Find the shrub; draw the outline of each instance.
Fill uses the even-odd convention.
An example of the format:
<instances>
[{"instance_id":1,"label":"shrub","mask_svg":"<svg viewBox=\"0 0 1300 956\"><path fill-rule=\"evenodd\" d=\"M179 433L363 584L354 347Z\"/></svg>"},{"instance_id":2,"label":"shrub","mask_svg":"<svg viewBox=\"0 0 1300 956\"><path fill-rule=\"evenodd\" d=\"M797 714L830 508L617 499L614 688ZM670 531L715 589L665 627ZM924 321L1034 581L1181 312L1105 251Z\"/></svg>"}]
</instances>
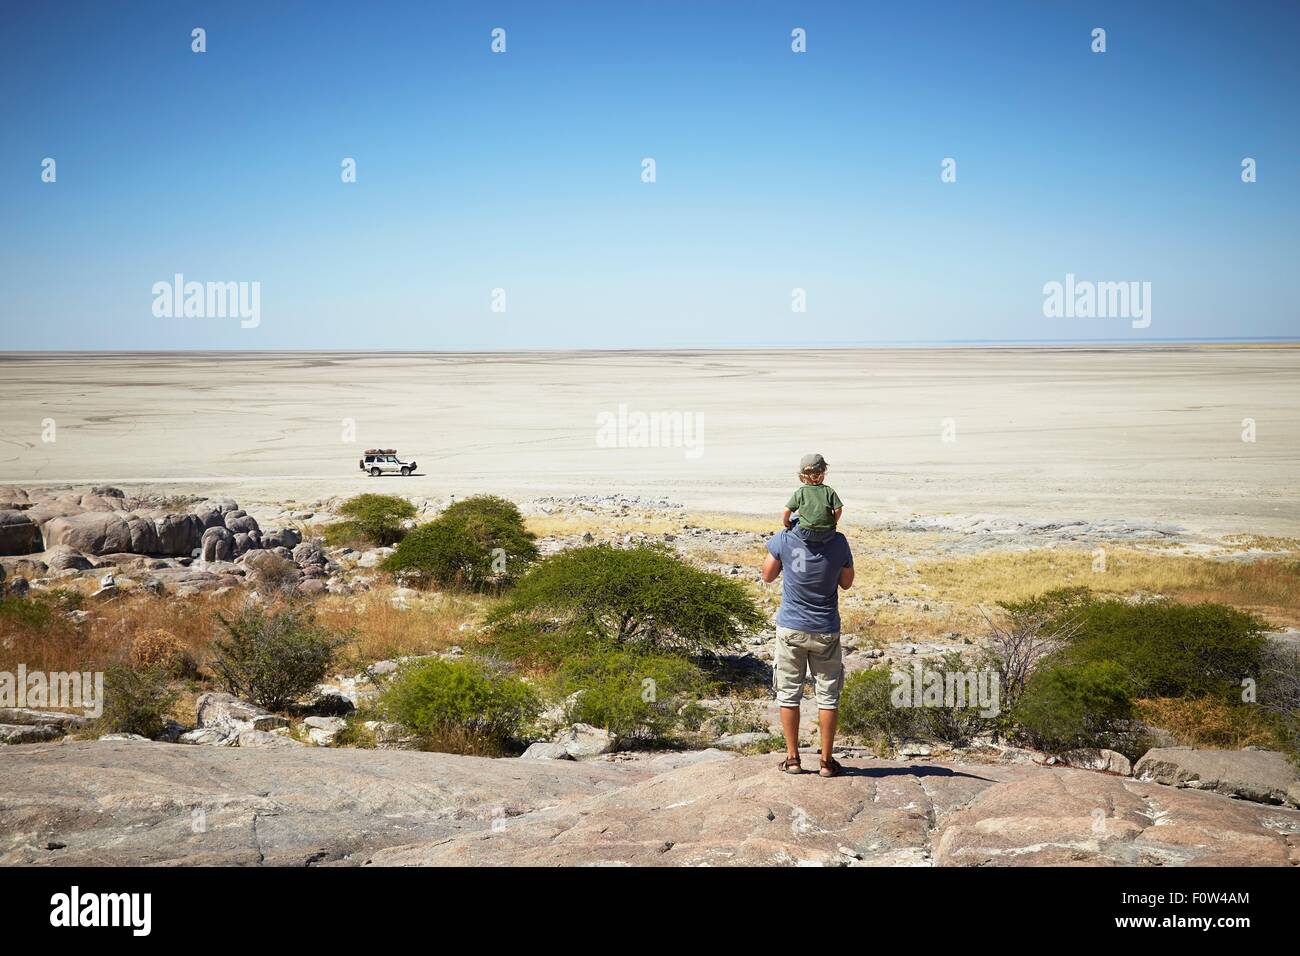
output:
<instances>
[{"instance_id":1,"label":"shrub","mask_svg":"<svg viewBox=\"0 0 1300 956\"><path fill-rule=\"evenodd\" d=\"M666 740L682 730L696 728L704 715L697 702L703 691L703 675L691 662L679 656L637 652L624 647L605 647L564 661L557 676L562 695L578 694L567 715L568 720L605 728L617 736L621 742L650 742Z\"/></svg>"},{"instance_id":2,"label":"shrub","mask_svg":"<svg viewBox=\"0 0 1300 956\"><path fill-rule=\"evenodd\" d=\"M916 709L895 707L892 698L893 685L890 668L872 668L851 673L846 678L841 694L839 724L845 731L871 738L881 738L892 741L916 736L919 723Z\"/></svg>"},{"instance_id":3,"label":"shrub","mask_svg":"<svg viewBox=\"0 0 1300 956\"><path fill-rule=\"evenodd\" d=\"M1124 667L1114 661L1090 661L1078 665L1054 664L1043 666L1031 677L1013 715L1020 733L1032 746L1052 753L1082 747L1119 747L1125 723L1132 715L1131 685Z\"/></svg>"},{"instance_id":4,"label":"shrub","mask_svg":"<svg viewBox=\"0 0 1300 956\"><path fill-rule=\"evenodd\" d=\"M309 692L326 676L336 650L346 642L338 633L317 625L310 609L289 608L277 611L248 608L231 617L216 615L225 635L214 639L212 669L227 692L269 709L279 709Z\"/></svg>"},{"instance_id":5,"label":"shrub","mask_svg":"<svg viewBox=\"0 0 1300 956\"><path fill-rule=\"evenodd\" d=\"M540 703L534 691L523 681L503 675L493 676L479 662L430 659L405 666L395 674L383 693L380 706L386 717L424 738L429 749L458 753L498 754L503 752L538 715Z\"/></svg>"},{"instance_id":6,"label":"shrub","mask_svg":"<svg viewBox=\"0 0 1300 956\"><path fill-rule=\"evenodd\" d=\"M1221 604L1184 605L1164 600L1133 604L1116 599L1085 601L1057 614L1057 622L1070 621L1075 630L1061 653L1064 660L1078 664L1105 661L1116 662L1130 679L1135 697L1198 697L1212 694L1225 697L1238 694L1242 677L1260 674L1266 642L1264 623L1252 615Z\"/></svg>"},{"instance_id":7,"label":"shrub","mask_svg":"<svg viewBox=\"0 0 1300 956\"><path fill-rule=\"evenodd\" d=\"M137 669L158 668L166 675L172 678L183 678L195 676L197 668L192 654L180 639L168 631L161 629L153 629L136 635L132 640L129 653L130 664Z\"/></svg>"},{"instance_id":8,"label":"shrub","mask_svg":"<svg viewBox=\"0 0 1300 956\"><path fill-rule=\"evenodd\" d=\"M622 549L603 544L565 550L540 562L518 584L506 603L488 618L491 624L508 630L529 621L549 629L584 631L610 642L636 644L647 648L698 651L730 647L766 621L748 590L739 581L697 569L663 547L651 545Z\"/></svg>"},{"instance_id":9,"label":"shrub","mask_svg":"<svg viewBox=\"0 0 1300 956\"><path fill-rule=\"evenodd\" d=\"M166 674L159 666L136 669L122 665L114 665L105 672L103 712L98 722L102 732L138 734L153 739L163 732L167 718L179 695L168 686Z\"/></svg>"},{"instance_id":10,"label":"shrub","mask_svg":"<svg viewBox=\"0 0 1300 956\"><path fill-rule=\"evenodd\" d=\"M418 527L404 537L393 554L386 559L383 569L420 586L431 584L473 591L502 588L512 583L537 556L534 536L525 528L522 516L512 503L494 496L477 496L451 505L433 521Z\"/></svg>"},{"instance_id":11,"label":"shrub","mask_svg":"<svg viewBox=\"0 0 1300 956\"><path fill-rule=\"evenodd\" d=\"M367 493L348 499L338 509L338 513L345 516L347 520L333 523L326 528L326 541L331 544L341 544L358 541L377 546L387 546L397 543L403 536L402 522L416 517L416 507L407 500L397 496Z\"/></svg>"}]
</instances>

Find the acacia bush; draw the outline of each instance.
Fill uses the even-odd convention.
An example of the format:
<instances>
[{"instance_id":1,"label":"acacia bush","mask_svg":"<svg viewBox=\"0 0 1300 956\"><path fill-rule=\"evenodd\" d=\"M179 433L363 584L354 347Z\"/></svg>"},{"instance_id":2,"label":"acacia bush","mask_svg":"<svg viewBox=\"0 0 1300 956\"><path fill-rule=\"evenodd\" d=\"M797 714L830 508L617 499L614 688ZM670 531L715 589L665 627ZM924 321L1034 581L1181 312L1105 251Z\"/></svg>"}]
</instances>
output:
<instances>
[{"instance_id":1,"label":"acacia bush","mask_svg":"<svg viewBox=\"0 0 1300 956\"><path fill-rule=\"evenodd\" d=\"M1057 663L1046 665L1034 673L1016 707L1014 717L1018 736L1036 748L1049 752L1098 747L1114 749L1132 755L1138 746L1126 736L1133 713L1132 683L1125 668L1114 661L1094 660L1079 664Z\"/></svg>"},{"instance_id":2,"label":"acacia bush","mask_svg":"<svg viewBox=\"0 0 1300 956\"><path fill-rule=\"evenodd\" d=\"M513 503L495 496L477 496L452 504L434 520L412 530L399 543L395 552L385 560L382 568L402 580L421 586L432 584L470 591L499 590L512 584L537 557L535 538L526 528L521 514Z\"/></svg>"},{"instance_id":3,"label":"acacia bush","mask_svg":"<svg viewBox=\"0 0 1300 956\"><path fill-rule=\"evenodd\" d=\"M271 611L253 607L244 609L231 617L218 613L216 617L224 633L213 640L210 666L218 681L227 692L271 710L279 709L312 691L327 675L336 651L347 642L346 636L317 624L310 609L293 607Z\"/></svg>"},{"instance_id":4,"label":"acacia bush","mask_svg":"<svg viewBox=\"0 0 1300 956\"><path fill-rule=\"evenodd\" d=\"M161 734L179 693L170 687L165 670L158 666L134 668L123 665L114 665L106 670L104 677L103 711L97 724L102 733L138 734L151 739Z\"/></svg>"},{"instance_id":5,"label":"acacia bush","mask_svg":"<svg viewBox=\"0 0 1300 956\"><path fill-rule=\"evenodd\" d=\"M345 520L332 523L325 528L325 540L332 545L362 543L377 546L389 546L397 543L404 535L403 522L415 517L417 510L412 503L398 496L367 493L348 499L338 509L338 513L345 516Z\"/></svg>"},{"instance_id":6,"label":"acacia bush","mask_svg":"<svg viewBox=\"0 0 1300 956\"><path fill-rule=\"evenodd\" d=\"M560 693L574 699L565 716L568 720L604 728L614 734L622 745L664 742L683 731L697 729L705 714L697 702L704 689L704 677L700 670L688 660L678 655L646 653L619 646L607 646L565 659L556 675Z\"/></svg>"},{"instance_id":7,"label":"acacia bush","mask_svg":"<svg viewBox=\"0 0 1300 956\"><path fill-rule=\"evenodd\" d=\"M483 664L473 661L450 661L434 658L412 663L400 669L385 688L378 706L388 719L403 726L423 739L427 748L444 752L495 755L505 752L536 718L541 706L539 697L524 681L506 675L490 673Z\"/></svg>"},{"instance_id":8,"label":"acacia bush","mask_svg":"<svg viewBox=\"0 0 1300 956\"><path fill-rule=\"evenodd\" d=\"M630 645L644 649L689 652L710 651L730 647L764 624L765 618L747 588L739 581L693 567L665 547L652 544L623 549L604 544L567 549L538 563L518 583L504 604L489 617L489 623L501 632L516 632L530 625L570 641L575 633L590 635L593 641Z\"/></svg>"}]
</instances>

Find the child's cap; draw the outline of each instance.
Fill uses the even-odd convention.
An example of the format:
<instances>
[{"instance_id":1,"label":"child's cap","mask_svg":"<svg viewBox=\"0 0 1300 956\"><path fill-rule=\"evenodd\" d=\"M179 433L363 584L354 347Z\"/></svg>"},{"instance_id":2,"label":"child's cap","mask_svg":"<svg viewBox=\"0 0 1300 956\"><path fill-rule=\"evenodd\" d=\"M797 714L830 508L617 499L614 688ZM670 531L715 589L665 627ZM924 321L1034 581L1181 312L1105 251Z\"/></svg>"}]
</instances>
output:
<instances>
[{"instance_id":1,"label":"child's cap","mask_svg":"<svg viewBox=\"0 0 1300 956\"><path fill-rule=\"evenodd\" d=\"M828 467L827 463L821 454L814 453L805 455L801 458L800 465L800 470L821 469Z\"/></svg>"}]
</instances>

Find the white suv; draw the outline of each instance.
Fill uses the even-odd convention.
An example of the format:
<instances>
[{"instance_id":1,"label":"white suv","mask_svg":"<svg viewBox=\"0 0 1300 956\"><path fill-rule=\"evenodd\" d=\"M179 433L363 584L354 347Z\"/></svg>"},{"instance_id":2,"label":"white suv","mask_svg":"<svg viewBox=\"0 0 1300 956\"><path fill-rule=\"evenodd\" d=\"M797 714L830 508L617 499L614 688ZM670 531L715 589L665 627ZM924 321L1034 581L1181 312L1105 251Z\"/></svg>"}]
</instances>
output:
<instances>
[{"instance_id":1,"label":"white suv","mask_svg":"<svg viewBox=\"0 0 1300 956\"><path fill-rule=\"evenodd\" d=\"M367 449L359 463L359 467L373 477L378 477L383 474L400 474L404 476L409 476L415 471L416 462L403 462L397 457L395 449Z\"/></svg>"}]
</instances>

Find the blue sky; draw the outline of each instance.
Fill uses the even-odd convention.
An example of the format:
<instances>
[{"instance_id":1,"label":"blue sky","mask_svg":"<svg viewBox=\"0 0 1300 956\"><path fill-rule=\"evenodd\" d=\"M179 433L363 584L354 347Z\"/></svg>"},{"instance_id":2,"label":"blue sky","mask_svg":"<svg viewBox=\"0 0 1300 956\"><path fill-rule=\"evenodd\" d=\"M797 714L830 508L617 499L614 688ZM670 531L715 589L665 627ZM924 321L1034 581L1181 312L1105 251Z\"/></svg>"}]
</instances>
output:
<instances>
[{"instance_id":1,"label":"blue sky","mask_svg":"<svg viewBox=\"0 0 1300 956\"><path fill-rule=\"evenodd\" d=\"M0 32L0 349L356 348L361 349L794 346L951 341L1296 337L1295 265L1300 249L1299 5L1291 2L1007 3L339 3L53 2L6 7ZM1150 281L1152 326L1134 331L1126 319L1045 319L1042 285L1070 274L1089 281ZM246 330L233 318L155 318L151 287L179 272L188 280L260 282L261 324ZM1241 183L1242 157L1258 160L1258 183ZM1107 53L1091 53L1091 29L1107 29ZM340 182L342 158L356 158L358 182ZM507 30L507 53L489 51L492 28ZM791 313L791 289L806 288L807 313ZM206 28L208 52L192 53L190 30ZM792 28L807 29L807 53L790 51ZM940 182L940 161L957 160L957 182ZM56 158L57 182L40 181L43 158ZM657 182L641 182L642 158L655 158ZM506 289L506 312L490 311L492 289Z\"/></svg>"}]
</instances>

